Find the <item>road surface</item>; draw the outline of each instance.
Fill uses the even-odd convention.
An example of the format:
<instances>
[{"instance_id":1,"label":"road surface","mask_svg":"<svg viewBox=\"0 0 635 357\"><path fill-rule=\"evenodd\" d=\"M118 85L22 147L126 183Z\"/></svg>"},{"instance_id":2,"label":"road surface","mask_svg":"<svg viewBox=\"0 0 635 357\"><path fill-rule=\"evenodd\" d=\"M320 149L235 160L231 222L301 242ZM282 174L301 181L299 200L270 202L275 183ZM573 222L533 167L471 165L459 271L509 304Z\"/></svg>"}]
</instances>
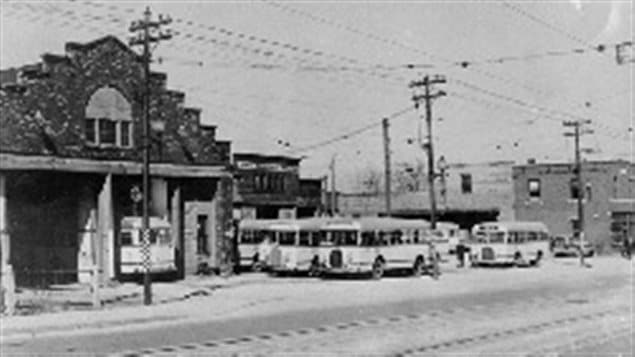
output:
<instances>
[{"instance_id":1,"label":"road surface","mask_svg":"<svg viewBox=\"0 0 635 357\"><path fill-rule=\"evenodd\" d=\"M176 355L299 355L313 352L317 355L376 355L395 356L464 353L487 356L497 353L531 356L547 355L578 356L632 356L633 326L633 286L632 267L626 260L612 259L598 260L593 268L581 268L572 261L547 262L539 269L483 269L448 272L437 282L429 278L396 277L380 280L327 280L295 278L279 279L234 289L216 295L193 300L175 308L189 309L191 317L132 327L105 326L102 330L18 339L3 343L3 355L32 354L48 354ZM245 302L240 309L222 310L226 300Z\"/></svg>"}]
</instances>

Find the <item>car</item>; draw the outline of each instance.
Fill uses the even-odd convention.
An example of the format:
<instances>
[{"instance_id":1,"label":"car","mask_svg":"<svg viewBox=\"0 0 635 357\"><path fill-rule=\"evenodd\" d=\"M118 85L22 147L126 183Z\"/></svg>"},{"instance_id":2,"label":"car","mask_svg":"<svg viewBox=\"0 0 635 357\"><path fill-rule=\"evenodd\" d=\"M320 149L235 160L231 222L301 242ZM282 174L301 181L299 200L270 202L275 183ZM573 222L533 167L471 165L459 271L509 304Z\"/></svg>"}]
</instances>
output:
<instances>
[{"instance_id":1,"label":"car","mask_svg":"<svg viewBox=\"0 0 635 357\"><path fill-rule=\"evenodd\" d=\"M582 246L580 243L580 239L576 237L568 236L561 236L563 235L553 237L551 243L551 250L554 257L579 256L581 252L585 257L589 257L593 256L595 252L593 246L590 241L586 240L583 241Z\"/></svg>"}]
</instances>

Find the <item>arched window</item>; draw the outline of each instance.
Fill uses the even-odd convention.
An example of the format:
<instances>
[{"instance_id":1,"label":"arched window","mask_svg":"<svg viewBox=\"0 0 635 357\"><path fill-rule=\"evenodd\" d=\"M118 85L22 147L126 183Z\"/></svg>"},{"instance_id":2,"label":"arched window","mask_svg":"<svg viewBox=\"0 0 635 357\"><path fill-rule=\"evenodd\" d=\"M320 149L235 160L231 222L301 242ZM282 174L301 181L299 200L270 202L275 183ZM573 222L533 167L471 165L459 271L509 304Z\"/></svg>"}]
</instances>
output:
<instances>
[{"instance_id":1,"label":"arched window","mask_svg":"<svg viewBox=\"0 0 635 357\"><path fill-rule=\"evenodd\" d=\"M98 146L114 146L118 147L129 148L133 146L132 139L132 111L131 106L127 99L118 91L111 87L104 87L97 90L91 97L85 111L85 134L87 143Z\"/></svg>"}]
</instances>

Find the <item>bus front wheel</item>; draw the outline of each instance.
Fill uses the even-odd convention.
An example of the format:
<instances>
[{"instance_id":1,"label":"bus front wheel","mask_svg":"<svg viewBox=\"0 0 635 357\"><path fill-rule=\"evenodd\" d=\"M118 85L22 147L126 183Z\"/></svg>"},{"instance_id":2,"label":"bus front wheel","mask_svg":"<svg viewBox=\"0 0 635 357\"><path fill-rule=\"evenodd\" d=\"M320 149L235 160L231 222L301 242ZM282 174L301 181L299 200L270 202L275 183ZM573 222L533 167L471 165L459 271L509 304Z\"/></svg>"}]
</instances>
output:
<instances>
[{"instance_id":1,"label":"bus front wheel","mask_svg":"<svg viewBox=\"0 0 635 357\"><path fill-rule=\"evenodd\" d=\"M542 250L539 250L536 255L536 257L535 259L530 261L530 265L533 266L537 266L540 262L543 256L543 254Z\"/></svg>"}]
</instances>

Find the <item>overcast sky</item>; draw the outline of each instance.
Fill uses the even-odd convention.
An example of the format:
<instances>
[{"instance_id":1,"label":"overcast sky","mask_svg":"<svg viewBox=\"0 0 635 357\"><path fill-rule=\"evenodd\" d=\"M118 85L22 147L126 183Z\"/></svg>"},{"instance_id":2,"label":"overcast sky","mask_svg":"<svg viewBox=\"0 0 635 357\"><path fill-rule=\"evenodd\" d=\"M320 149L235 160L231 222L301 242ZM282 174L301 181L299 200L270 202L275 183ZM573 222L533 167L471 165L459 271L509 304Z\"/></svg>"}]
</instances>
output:
<instances>
[{"instance_id":1,"label":"overcast sky","mask_svg":"<svg viewBox=\"0 0 635 357\"><path fill-rule=\"evenodd\" d=\"M172 40L158 44L152 69L168 73L168 87L186 91L188 105L202 108L204 121L218 126L219 138L232 140L234 151L248 151L303 156L302 175L316 177L327 173L329 161L337 153L338 186L346 191L355 188L358 172L383 166L381 118L414 106L409 82L427 75L445 75L448 82L435 87L448 93L433 103L435 152L453 163L510 160L566 161L573 157L573 143L563 137L562 121L580 117L591 118L596 134L583 137L583 146L596 150L587 159L632 158L632 140L628 129L633 126L633 63L617 65L614 44L633 40L633 1L524 1L294 2L270 1L228 2L144 2L134 1L106 2L89 1L15 2L1 1L1 68L36 62L42 52L62 53L66 41L89 41L110 33L127 42L129 22L141 18L143 9L149 5L154 13L168 14L175 20L170 27L177 33ZM391 145L394 162L413 163L425 155L407 139L417 137L419 114L412 109L391 120ZM314 145L374 124L378 125L344 139L321 145ZM601 44L608 46L601 53L591 48ZM468 62L466 69L455 62Z\"/></svg>"}]
</instances>

